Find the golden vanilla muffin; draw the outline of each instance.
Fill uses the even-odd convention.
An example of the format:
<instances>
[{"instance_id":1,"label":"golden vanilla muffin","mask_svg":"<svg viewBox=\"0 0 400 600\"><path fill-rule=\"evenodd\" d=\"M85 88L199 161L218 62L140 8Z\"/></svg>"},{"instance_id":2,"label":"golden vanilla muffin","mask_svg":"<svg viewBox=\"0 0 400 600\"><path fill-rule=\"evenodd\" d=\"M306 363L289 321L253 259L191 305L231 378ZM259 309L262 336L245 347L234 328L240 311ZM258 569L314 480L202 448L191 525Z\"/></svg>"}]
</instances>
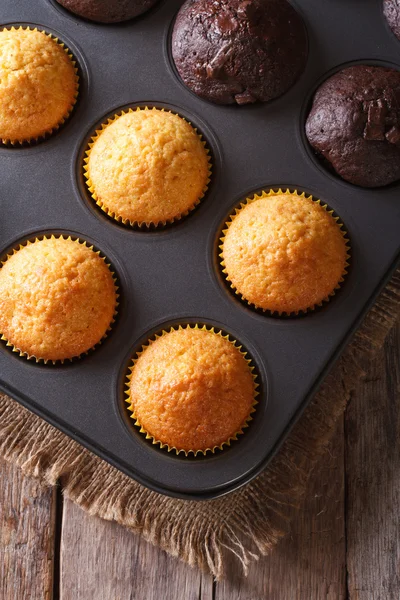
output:
<instances>
[{"instance_id":1,"label":"golden vanilla muffin","mask_svg":"<svg viewBox=\"0 0 400 600\"><path fill-rule=\"evenodd\" d=\"M38 360L54 361L74 358L92 348L103 338L113 321L117 303L116 288L112 274L104 260L97 252L76 240L51 237L39 240L22 247L6 259L0 271L0 331L3 336L14 348L29 357L34 357Z\"/></svg>"},{"instance_id":2,"label":"golden vanilla muffin","mask_svg":"<svg viewBox=\"0 0 400 600\"><path fill-rule=\"evenodd\" d=\"M18 28L0 30L0 140L13 143L29 141L45 135L63 123L75 104L78 90L78 78L74 63L62 46L47 34L41 31Z\"/></svg>"},{"instance_id":3,"label":"golden vanilla muffin","mask_svg":"<svg viewBox=\"0 0 400 600\"><path fill-rule=\"evenodd\" d=\"M336 219L322 205L303 195L288 192L263 194L242 207L227 225L222 241L221 256L225 274L235 291L249 303L264 310L288 314L311 309L329 298L342 280L347 264L347 241Z\"/></svg>"},{"instance_id":4,"label":"golden vanilla muffin","mask_svg":"<svg viewBox=\"0 0 400 600\"><path fill-rule=\"evenodd\" d=\"M111 216L126 223L134 224L159 225L181 218L197 205L207 188L210 170L208 153L203 142L192 126L180 116L158 109L144 109L127 112L117 117L98 134L88 153L85 169L89 190L99 206Z\"/></svg>"},{"instance_id":5,"label":"golden vanilla muffin","mask_svg":"<svg viewBox=\"0 0 400 600\"><path fill-rule=\"evenodd\" d=\"M175 450L196 453L214 449L236 437L246 425L255 404L256 386L249 362L237 347L225 337L211 330L188 327L169 331L150 343L134 362L128 384L128 405L142 431L152 438L154 442Z\"/></svg>"}]
</instances>

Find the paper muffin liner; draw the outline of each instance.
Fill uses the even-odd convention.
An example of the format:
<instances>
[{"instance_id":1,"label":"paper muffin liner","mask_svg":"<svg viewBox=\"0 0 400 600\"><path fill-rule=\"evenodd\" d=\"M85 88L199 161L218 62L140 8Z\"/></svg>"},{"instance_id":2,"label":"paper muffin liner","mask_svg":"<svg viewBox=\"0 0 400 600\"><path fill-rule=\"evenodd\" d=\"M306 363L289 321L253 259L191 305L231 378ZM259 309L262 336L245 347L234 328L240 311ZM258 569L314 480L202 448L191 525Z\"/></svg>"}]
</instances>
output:
<instances>
[{"instance_id":1,"label":"paper muffin liner","mask_svg":"<svg viewBox=\"0 0 400 600\"><path fill-rule=\"evenodd\" d=\"M348 238L348 233L345 228L344 224L331 208L319 199L315 199L312 195L308 195L304 192L300 192L296 189L292 190L288 188L283 191L280 187L276 192L273 188L267 192L263 191L259 194L255 194L245 199L234 211L226 222L219 240L220 242L219 247L220 251L219 256L221 270L226 282L234 293L238 297L251 308L273 317L290 318L308 314L326 305L342 286L348 273L349 262L350 258L350 242ZM266 309L256 304L249 301L245 296L240 293L229 278L225 263L223 256L223 248L225 236L231 225L240 212L247 206L257 200L273 196L289 194L301 198L305 198L321 206L336 221L337 225L341 232L345 241L345 247L346 251L344 269L342 275L337 284L330 294L317 303L305 309L289 312Z\"/></svg>"},{"instance_id":2,"label":"paper muffin liner","mask_svg":"<svg viewBox=\"0 0 400 600\"><path fill-rule=\"evenodd\" d=\"M0 31L8 30L9 31L25 30L32 31L37 31L50 38L62 48L69 58L73 66L76 80L76 88L73 100L67 111L58 124L47 130L38 136L21 140L14 140L6 138L1 138L1 143L5 146L13 147L17 146L30 145L36 144L50 137L62 127L71 115L78 99L80 83L79 71L77 66L77 62L73 54L65 44L54 35L36 27L32 28L28 26L22 26L18 27L13 26L0 28Z\"/></svg>"},{"instance_id":3,"label":"paper muffin liner","mask_svg":"<svg viewBox=\"0 0 400 600\"><path fill-rule=\"evenodd\" d=\"M130 108L118 112L101 124L100 128L96 129L88 144L83 161L83 174L87 188L91 198L98 207L109 217L119 223L137 229L145 229L149 230L151 228L160 229L180 220L190 214L201 202L208 190L212 175L212 164L210 150L202 134L186 119L178 113L167 109L154 107L150 108L148 106L140 107ZM142 110L147 111L157 111L168 112L176 115L188 123L193 129L202 143L206 151L208 162L208 175L205 187L202 193L189 209L174 218L157 222L135 221L122 217L115 212L106 207L104 203L99 199L95 191L94 185L89 175L89 169L88 165L91 151L94 144L106 128L124 115Z\"/></svg>"},{"instance_id":4,"label":"paper muffin liner","mask_svg":"<svg viewBox=\"0 0 400 600\"><path fill-rule=\"evenodd\" d=\"M253 419L253 415L256 410L256 406L258 402L257 398L259 394L258 374L252 360L240 344L228 334L224 334L220 329L210 326L196 324L194 325L186 324L186 325L171 326L168 330L163 330L159 333L154 334L146 343L142 345L141 350L136 352L129 368L125 384L127 389L125 390L127 409L130 414L130 418L134 420L134 424L145 437L152 445L156 445L170 453L183 454L187 457L190 455L196 457L200 455L213 454L218 450L222 450L226 447L228 447L242 435ZM158 339L169 333L185 329L197 329L213 333L229 341L235 349L237 349L245 359L248 365L253 378L253 402L248 416L243 423L237 432L219 445L202 450L196 449L189 450L179 449L157 439L142 426L135 412L130 394L130 385L134 368L139 358L148 347Z\"/></svg>"},{"instance_id":5,"label":"paper muffin liner","mask_svg":"<svg viewBox=\"0 0 400 600\"><path fill-rule=\"evenodd\" d=\"M108 336L114 325L118 316L119 296L118 289L119 291L118 279L112 267L100 250L95 250L93 245L90 245L84 240L67 235L60 234L52 235L42 235L34 238L33 241L28 240L14 248L7 254L5 259L0 261L0 270L10 257L16 254L25 247L36 243L45 239L59 239L70 240L86 247L91 250L101 258L109 269L111 273L115 288L116 298L116 303L113 317L103 337L93 346L86 351L76 356L70 358L53 360L32 355L16 346L8 340L6 336L0 331L0 340L15 353L29 361L34 361L38 364L51 365L61 365L74 362L86 356L100 346Z\"/></svg>"}]
</instances>

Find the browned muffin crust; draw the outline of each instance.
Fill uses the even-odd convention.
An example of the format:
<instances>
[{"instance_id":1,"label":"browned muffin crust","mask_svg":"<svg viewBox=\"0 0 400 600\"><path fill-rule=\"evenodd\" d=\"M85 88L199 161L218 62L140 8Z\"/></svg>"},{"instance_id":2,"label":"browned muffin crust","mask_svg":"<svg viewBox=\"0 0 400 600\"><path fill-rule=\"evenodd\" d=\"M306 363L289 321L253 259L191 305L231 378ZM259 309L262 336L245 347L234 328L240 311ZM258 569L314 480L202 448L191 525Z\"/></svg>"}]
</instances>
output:
<instances>
[{"instance_id":1,"label":"browned muffin crust","mask_svg":"<svg viewBox=\"0 0 400 600\"><path fill-rule=\"evenodd\" d=\"M3 142L19 143L35 140L50 133L59 127L69 115L77 99L79 83L74 61L71 56L60 43L43 31L20 27L0 30L0 138Z\"/></svg>"},{"instance_id":2,"label":"browned muffin crust","mask_svg":"<svg viewBox=\"0 0 400 600\"><path fill-rule=\"evenodd\" d=\"M23 354L47 361L65 360L78 356L92 348L103 338L112 323L117 304L117 293L112 273L103 259L91 248L70 238L52 238L39 239L22 247L7 259L0 270L0 330L7 341Z\"/></svg>"},{"instance_id":3,"label":"browned muffin crust","mask_svg":"<svg viewBox=\"0 0 400 600\"><path fill-rule=\"evenodd\" d=\"M197 453L213 449L227 443L243 430L252 412L256 394L253 373L245 356L231 341L213 331L194 327L187 327L169 331L148 345L140 355L133 367L129 385L129 398L130 408L142 429L157 442L180 451Z\"/></svg>"},{"instance_id":4,"label":"browned muffin crust","mask_svg":"<svg viewBox=\"0 0 400 600\"><path fill-rule=\"evenodd\" d=\"M249 201L229 222L222 241L221 255L225 276L235 291L250 304L265 311L294 314L314 308L330 297L338 287L346 271L347 257L347 242L334 217L310 197L301 196L288 191L266 194Z\"/></svg>"}]
</instances>

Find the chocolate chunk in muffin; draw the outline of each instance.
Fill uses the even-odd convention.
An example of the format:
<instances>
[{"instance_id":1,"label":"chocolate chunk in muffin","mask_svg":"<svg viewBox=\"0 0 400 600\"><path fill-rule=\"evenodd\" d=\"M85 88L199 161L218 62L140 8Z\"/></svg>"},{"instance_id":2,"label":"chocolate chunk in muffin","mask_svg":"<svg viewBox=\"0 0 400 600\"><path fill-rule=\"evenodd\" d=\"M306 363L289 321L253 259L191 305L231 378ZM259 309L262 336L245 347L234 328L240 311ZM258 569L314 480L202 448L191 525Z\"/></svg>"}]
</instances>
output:
<instances>
[{"instance_id":1,"label":"chocolate chunk in muffin","mask_svg":"<svg viewBox=\"0 0 400 600\"><path fill-rule=\"evenodd\" d=\"M281 95L293 85L304 69L307 60L308 48L306 29L301 17L287 0L187 0L181 8L176 19L172 39L172 52L176 67L184 83L195 93L201 97L218 104L246 104L258 101L266 102Z\"/></svg>"},{"instance_id":2,"label":"chocolate chunk in muffin","mask_svg":"<svg viewBox=\"0 0 400 600\"><path fill-rule=\"evenodd\" d=\"M390 27L395 35L400 41L400 0L383 0L383 8L384 14Z\"/></svg>"},{"instance_id":3,"label":"chocolate chunk in muffin","mask_svg":"<svg viewBox=\"0 0 400 600\"><path fill-rule=\"evenodd\" d=\"M333 168L335 172L348 182L364 187L377 187L387 185L400 179L400 72L394 69L367 65L357 65L345 69L337 73L324 82L316 92L306 124L306 133L309 143L327 165Z\"/></svg>"},{"instance_id":4,"label":"chocolate chunk in muffin","mask_svg":"<svg viewBox=\"0 0 400 600\"><path fill-rule=\"evenodd\" d=\"M114 23L129 20L143 13L151 8L159 0L57 0L58 3L68 10L77 15L86 19L98 22L107 23Z\"/></svg>"}]
</instances>

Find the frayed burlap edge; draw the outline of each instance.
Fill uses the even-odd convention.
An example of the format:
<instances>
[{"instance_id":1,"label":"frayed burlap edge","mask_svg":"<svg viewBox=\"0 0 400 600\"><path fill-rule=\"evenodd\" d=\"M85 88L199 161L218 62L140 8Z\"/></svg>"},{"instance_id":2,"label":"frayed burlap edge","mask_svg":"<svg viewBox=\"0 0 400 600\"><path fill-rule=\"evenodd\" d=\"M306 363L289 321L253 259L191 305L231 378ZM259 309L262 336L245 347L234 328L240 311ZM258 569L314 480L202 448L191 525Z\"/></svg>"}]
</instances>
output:
<instances>
[{"instance_id":1,"label":"frayed burlap edge","mask_svg":"<svg viewBox=\"0 0 400 600\"><path fill-rule=\"evenodd\" d=\"M224 556L227 550L234 552L246 573L251 561L268 552L285 533L291 507L299 505L312 469L335 431L335 425L357 383L364 374L369 358L382 345L386 335L399 316L400 298L400 268L385 289L311 403L275 458L261 475L247 486L225 497L209 502L182 501L162 496L141 486L6 396L0 394L0 456L20 466L24 473L40 478L47 485L61 484L65 495L89 513L121 524L189 564L210 572L219 580L224 574Z\"/></svg>"}]
</instances>

